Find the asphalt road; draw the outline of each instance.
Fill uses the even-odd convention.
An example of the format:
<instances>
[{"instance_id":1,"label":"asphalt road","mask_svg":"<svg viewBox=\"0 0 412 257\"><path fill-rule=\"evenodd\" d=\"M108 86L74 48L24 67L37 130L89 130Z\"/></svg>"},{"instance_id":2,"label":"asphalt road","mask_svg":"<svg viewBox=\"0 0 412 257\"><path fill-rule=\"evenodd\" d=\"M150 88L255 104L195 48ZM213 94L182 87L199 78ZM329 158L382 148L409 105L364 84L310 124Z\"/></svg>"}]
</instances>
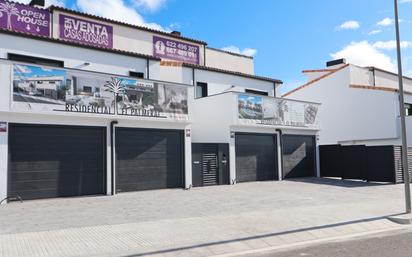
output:
<instances>
[{"instance_id":1,"label":"asphalt road","mask_svg":"<svg viewBox=\"0 0 412 257\"><path fill-rule=\"evenodd\" d=\"M323 244L313 245L303 248L281 251L268 252L260 254L251 255L257 257L412 257L412 229L389 233L376 235L372 237L364 238L359 238L338 242L330 242Z\"/></svg>"}]
</instances>

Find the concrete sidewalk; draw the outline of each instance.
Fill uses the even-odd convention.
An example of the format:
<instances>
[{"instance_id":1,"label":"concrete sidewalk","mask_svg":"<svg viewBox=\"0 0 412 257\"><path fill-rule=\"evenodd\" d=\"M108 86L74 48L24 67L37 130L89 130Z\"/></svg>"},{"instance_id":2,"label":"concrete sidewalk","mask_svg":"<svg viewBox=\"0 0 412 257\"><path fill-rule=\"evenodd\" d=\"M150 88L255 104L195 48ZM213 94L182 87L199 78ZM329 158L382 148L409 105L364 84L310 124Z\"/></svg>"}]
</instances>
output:
<instances>
[{"instance_id":1,"label":"concrete sidewalk","mask_svg":"<svg viewBox=\"0 0 412 257\"><path fill-rule=\"evenodd\" d=\"M292 181L247 183L230 186L195 188L190 191L176 190L162 190L120 194L114 197L94 197L30 201L22 204L14 203L0 207L0 256L204 256L208 256L274 247L290 244L396 229L402 227L387 220L386 216L401 213L403 209L403 185L378 185L356 182L322 179L306 179Z\"/></svg>"}]
</instances>

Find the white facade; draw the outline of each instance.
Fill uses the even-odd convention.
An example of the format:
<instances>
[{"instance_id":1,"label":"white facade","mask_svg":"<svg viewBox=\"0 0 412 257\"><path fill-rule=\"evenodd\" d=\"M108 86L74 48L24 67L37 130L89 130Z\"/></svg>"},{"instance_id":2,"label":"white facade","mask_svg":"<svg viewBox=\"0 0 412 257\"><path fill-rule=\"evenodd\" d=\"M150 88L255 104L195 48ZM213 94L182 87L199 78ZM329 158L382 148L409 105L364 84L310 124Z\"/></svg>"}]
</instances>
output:
<instances>
[{"instance_id":1,"label":"white facade","mask_svg":"<svg viewBox=\"0 0 412 257\"><path fill-rule=\"evenodd\" d=\"M282 179L282 160L281 134L316 136L318 129L318 104L277 98L275 90L282 82L278 80L254 75L252 58L206 48L206 43L177 36L170 35L170 40L179 40L188 44L198 44L201 50L199 64L191 64L153 56L153 36L166 36L167 33L152 31L100 18L56 8L52 13L52 37L48 38L11 31L0 30L0 126L9 125L7 131L0 131L0 201L9 197L11 162L9 154L13 142L10 138L10 125L25 124L31 128L35 125L50 126L71 126L104 128L106 132L104 143L105 194L116 193L116 158L112 152L116 152L115 135L122 128L144 129L180 132L182 136L181 144L183 188L192 188L192 143L214 143L225 144L229 147L230 159L230 183L236 183L236 147L234 133L268 134L278 138L276 149L278 172L278 178ZM59 39L59 16L63 13L85 20L113 26L113 48L103 48ZM240 119L239 100L241 96L260 100L247 110L259 113L256 120L249 117ZM207 83L207 97L196 98L196 86L198 82ZM143 104L143 97L148 91L151 95L145 98L149 103ZM130 77L137 73L144 78Z\"/></svg>"},{"instance_id":2,"label":"white facade","mask_svg":"<svg viewBox=\"0 0 412 257\"><path fill-rule=\"evenodd\" d=\"M232 53L226 52L216 49L206 47L206 66L222 69L226 69L228 66L233 67L232 70L248 74L254 74L254 62L253 57L250 57Z\"/></svg>"},{"instance_id":3,"label":"white facade","mask_svg":"<svg viewBox=\"0 0 412 257\"><path fill-rule=\"evenodd\" d=\"M174 36L169 33L162 32L131 25L108 20L103 18L104 19L98 19L100 23L111 26L113 26L113 48L116 49L148 55L153 55L153 36L157 35L168 38L172 40L176 40L195 45L199 47L199 65L223 69L248 74L254 74L253 58L249 57L208 48L204 42L195 40L191 40L184 37ZM59 14L68 15L93 22L98 17L86 17L80 13L58 8L53 10L53 20L52 30L54 38L59 38L60 29L59 22Z\"/></svg>"},{"instance_id":4,"label":"white facade","mask_svg":"<svg viewBox=\"0 0 412 257\"><path fill-rule=\"evenodd\" d=\"M327 67L331 70L326 73L322 70L309 72L309 82L283 96L292 99L303 99L321 103L321 123L319 135L320 139L320 145L334 144L351 145L363 144L368 145L400 145L399 105L398 82L396 74L370 67L361 67L351 64L338 67ZM405 92L405 103L412 103L412 79L404 77ZM412 131L408 129L409 146L412 146ZM412 128L412 118L407 117L407 128Z\"/></svg>"}]
</instances>

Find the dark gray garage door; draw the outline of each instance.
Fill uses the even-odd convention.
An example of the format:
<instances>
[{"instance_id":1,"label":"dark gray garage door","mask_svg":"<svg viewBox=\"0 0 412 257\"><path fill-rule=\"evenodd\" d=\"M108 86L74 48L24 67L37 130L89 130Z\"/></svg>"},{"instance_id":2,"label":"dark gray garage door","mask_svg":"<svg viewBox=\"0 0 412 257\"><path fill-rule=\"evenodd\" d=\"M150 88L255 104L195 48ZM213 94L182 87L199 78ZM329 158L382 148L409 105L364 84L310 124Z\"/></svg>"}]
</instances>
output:
<instances>
[{"instance_id":1,"label":"dark gray garage door","mask_svg":"<svg viewBox=\"0 0 412 257\"><path fill-rule=\"evenodd\" d=\"M23 199L32 199L99 194L105 194L105 128L64 126L54 126L11 124L9 138L9 151L10 157L8 187L8 197L14 197L19 196Z\"/></svg>"},{"instance_id":2,"label":"dark gray garage door","mask_svg":"<svg viewBox=\"0 0 412 257\"><path fill-rule=\"evenodd\" d=\"M116 191L121 192L168 188L174 188L183 187L183 135L181 131L173 130L153 130L125 128L116 128Z\"/></svg>"},{"instance_id":3,"label":"dark gray garage door","mask_svg":"<svg viewBox=\"0 0 412 257\"><path fill-rule=\"evenodd\" d=\"M282 137L283 141L283 178L291 178L308 177L312 177L316 175L315 167L315 137L313 136L289 135L285 135Z\"/></svg>"},{"instance_id":4,"label":"dark gray garage door","mask_svg":"<svg viewBox=\"0 0 412 257\"><path fill-rule=\"evenodd\" d=\"M235 142L236 152L236 178L237 182L257 181L274 180L278 179L277 162L277 149L276 136L263 134L236 134Z\"/></svg>"}]
</instances>

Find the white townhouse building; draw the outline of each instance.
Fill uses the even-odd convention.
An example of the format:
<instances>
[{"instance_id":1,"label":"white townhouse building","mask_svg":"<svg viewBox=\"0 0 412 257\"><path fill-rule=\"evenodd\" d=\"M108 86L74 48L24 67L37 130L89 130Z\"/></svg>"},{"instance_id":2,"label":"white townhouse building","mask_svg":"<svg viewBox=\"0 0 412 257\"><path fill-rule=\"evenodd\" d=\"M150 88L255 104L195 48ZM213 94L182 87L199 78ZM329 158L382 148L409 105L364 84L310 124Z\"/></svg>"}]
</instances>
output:
<instances>
[{"instance_id":1,"label":"white townhouse building","mask_svg":"<svg viewBox=\"0 0 412 257\"><path fill-rule=\"evenodd\" d=\"M403 181L401 154L401 142L399 100L399 84L397 74L374 67L361 67L348 63L343 59L327 62L326 68L302 71L308 78L308 82L281 96L290 99L302 99L322 103L319 111L321 118L319 135L320 169L321 176L399 183ZM408 146L412 147L412 78L404 76L403 80L404 84ZM412 160L412 148L408 152L410 164ZM412 173L412 165L409 165L409 172Z\"/></svg>"},{"instance_id":2,"label":"white townhouse building","mask_svg":"<svg viewBox=\"0 0 412 257\"><path fill-rule=\"evenodd\" d=\"M254 58L210 48L206 42L182 36L179 32L168 33L124 23L55 6L43 8L1 0L0 5L12 6L17 12L8 20L4 14L0 18L0 200L32 199L88 195L112 195L123 192L156 189L229 184L250 181L279 180L287 178L317 175L317 135L319 128L318 103L283 99L276 96L276 89L282 84L280 80L254 75Z\"/></svg>"},{"instance_id":3,"label":"white townhouse building","mask_svg":"<svg viewBox=\"0 0 412 257\"><path fill-rule=\"evenodd\" d=\"M374 67L361 67L348 63L343 59L328 62L327 68L302 71L308 78L308 82L281 96L290 99L302 99L318 102L322 104L320 109L322 120L320 125L319 140L320 145L332 144L353 145L361 144L368 145L401 145L400 134L398 75L391 72ZM403 77L405 92L405 102L408 115L407 120L409 144L412 147L412 120L410 116L412 112L412 78Z\"/></svg>"}]
</instances>

